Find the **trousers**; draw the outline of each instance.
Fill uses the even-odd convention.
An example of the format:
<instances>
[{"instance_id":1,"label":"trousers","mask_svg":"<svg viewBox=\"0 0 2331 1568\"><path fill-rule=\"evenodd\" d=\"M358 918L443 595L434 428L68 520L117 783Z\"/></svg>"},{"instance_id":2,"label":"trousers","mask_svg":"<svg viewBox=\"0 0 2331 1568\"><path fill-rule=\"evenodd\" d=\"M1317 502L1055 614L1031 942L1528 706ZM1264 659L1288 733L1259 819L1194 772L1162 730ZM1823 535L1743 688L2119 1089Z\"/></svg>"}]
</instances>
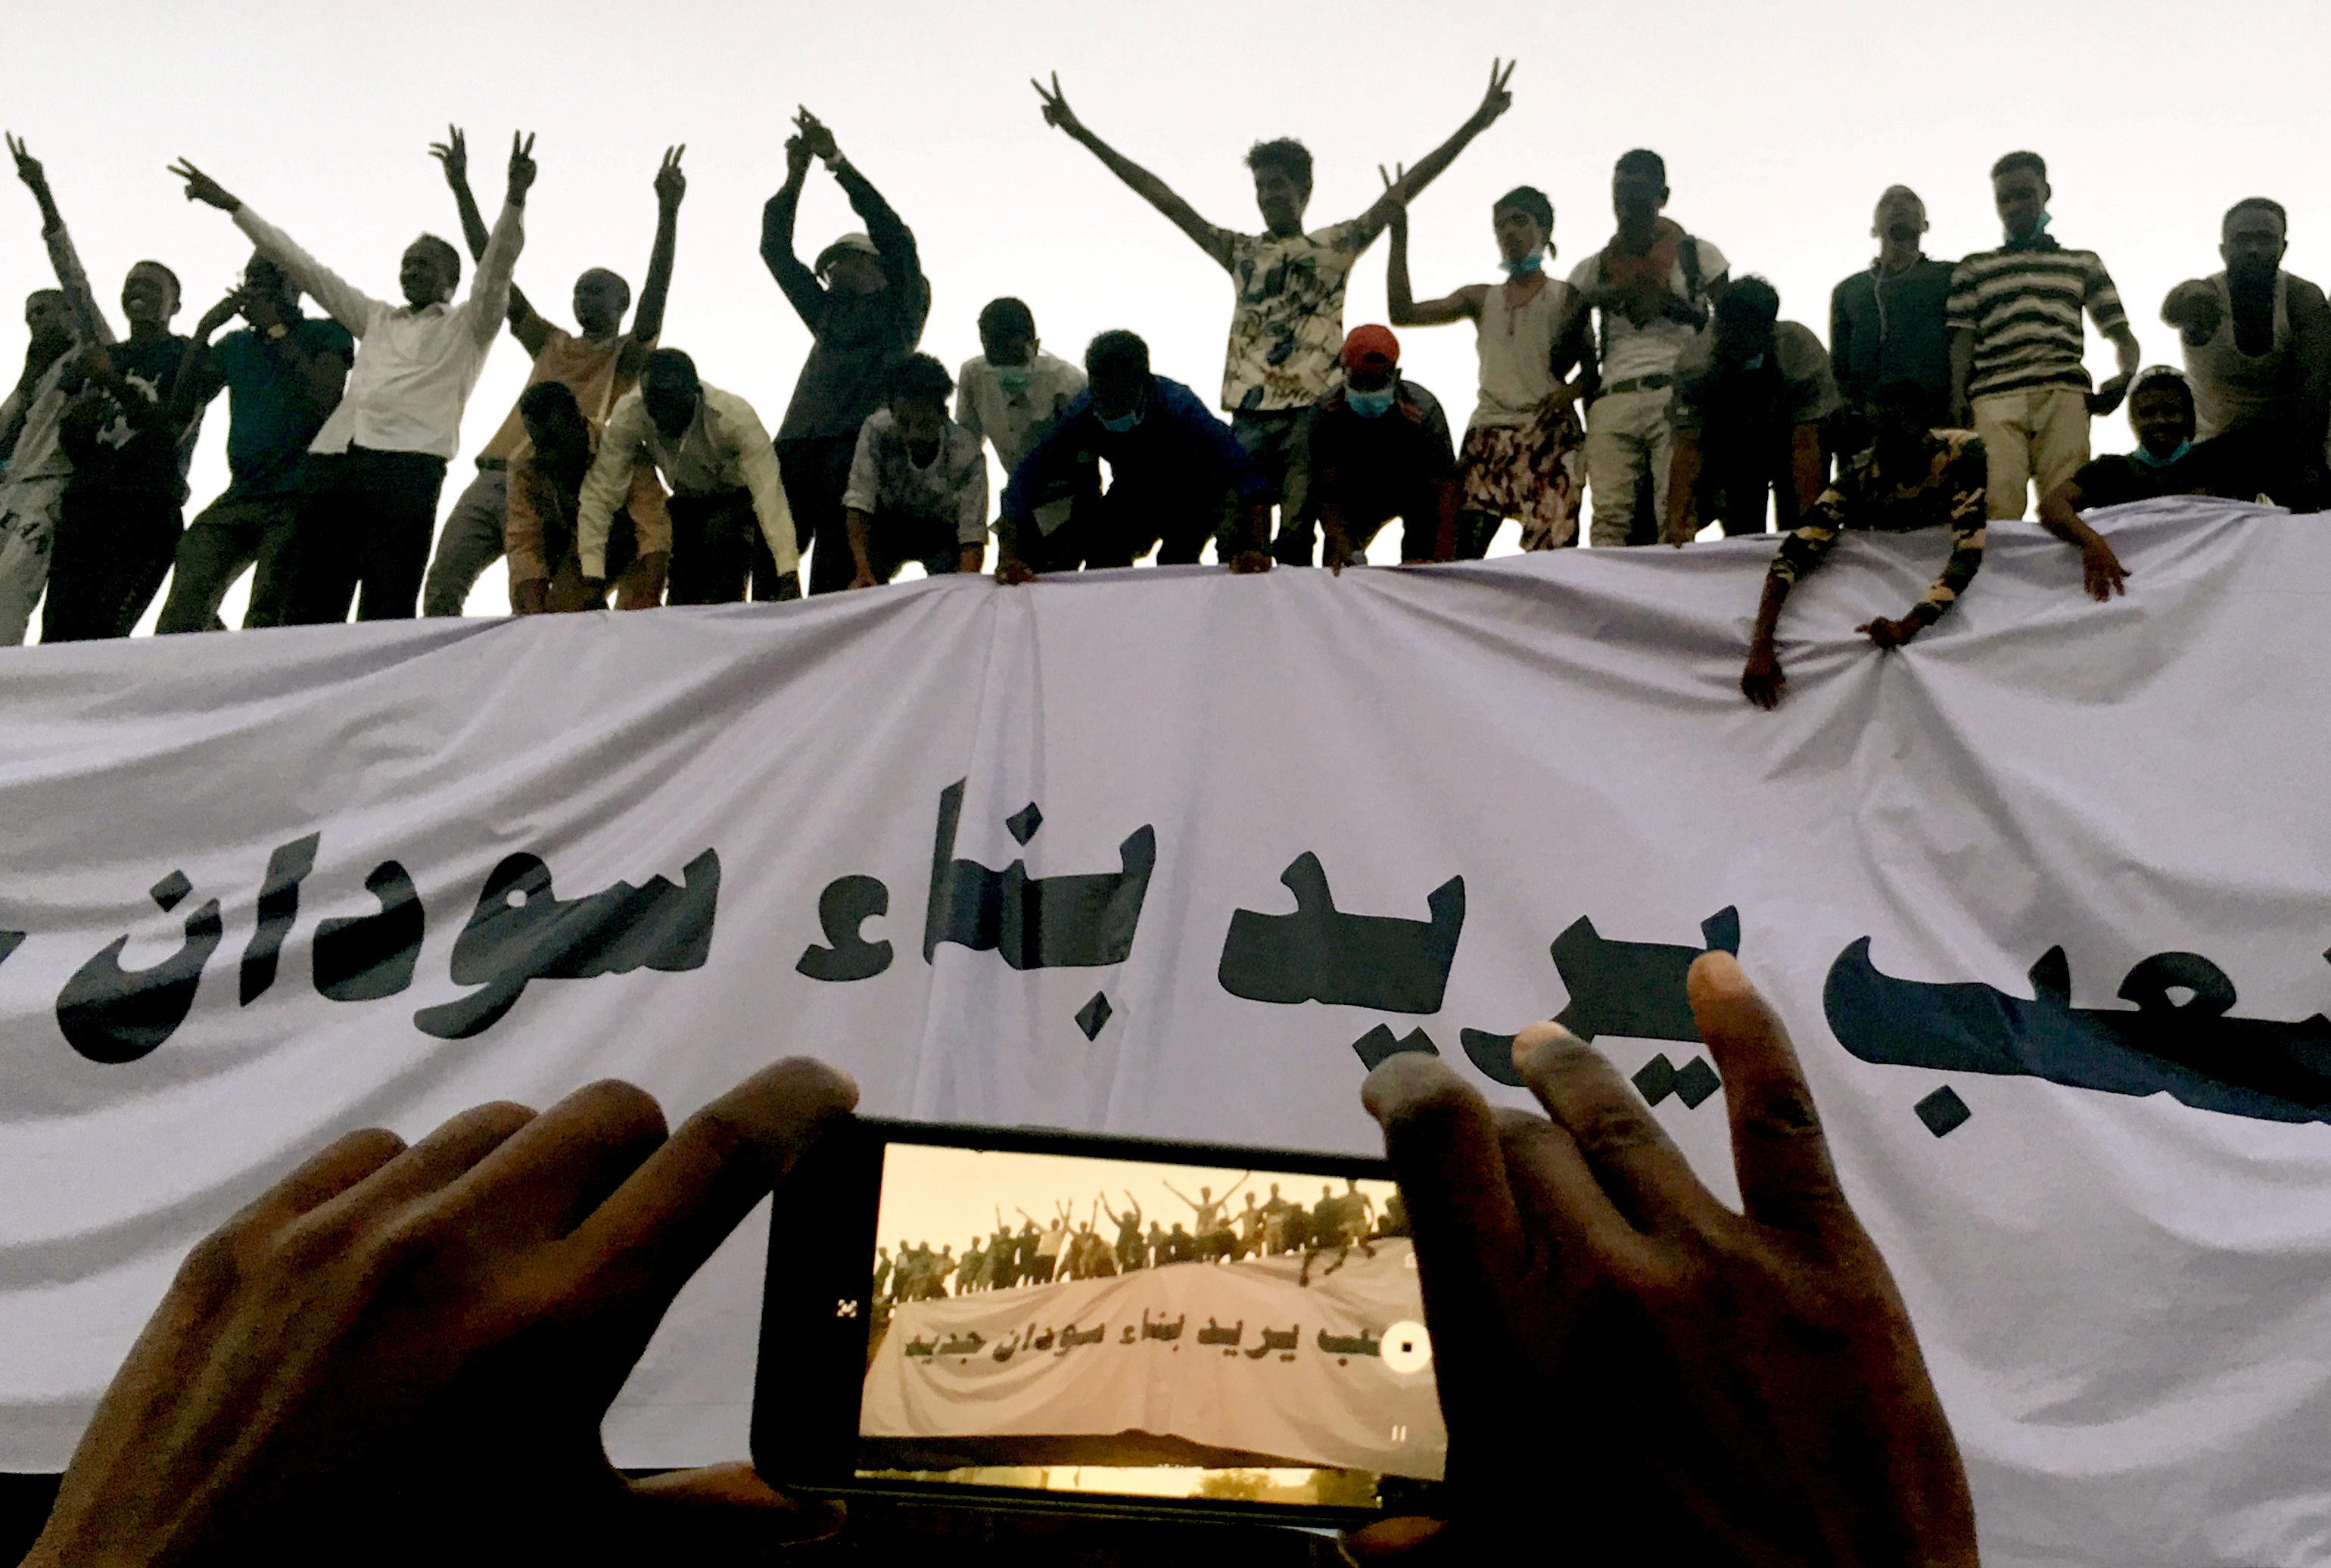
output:
<instances>
[{"instance_id":1,"label":"trousers","mask_svg":"<svg viewBox=\"0 0 2331 1568\"><path fill-rule=\"evenodd\" d=\"M344 453L316 458L319 486L302 507L294 544L296 557L290 621L294 624L334 623L346 620L353 600L358 621L414 619L446 468L445 460L425 453L379 451L352 446Z\"/></svg>"},{"instance_id":2,"label":"trousers","mask_svg":"<svg viewBox=\"0 0 2331 1568\"><path fill-rule=\"evenodd\" d=\"M256 567L251 597L241 625L246 630L285 625L290 613L298 525L305 498L290 494L238 499L224 495L199 514L178 541L169 593L156 628L157 633L170 634L223 629L217 615L229 589L245 569Z\"/></svg>"},{"instance_id":3,"label":"trousers","mask_svg":"<svg viewBox=\"0 0 2331 1568\"><path fill-rule=\"evenodd\" d=\"M440 532L423 590L423 613L432 617L462 615L467 598L481 575L504 555L509 471L503 468L480 468L456 500Z\"/></svg>"}]
</instances>

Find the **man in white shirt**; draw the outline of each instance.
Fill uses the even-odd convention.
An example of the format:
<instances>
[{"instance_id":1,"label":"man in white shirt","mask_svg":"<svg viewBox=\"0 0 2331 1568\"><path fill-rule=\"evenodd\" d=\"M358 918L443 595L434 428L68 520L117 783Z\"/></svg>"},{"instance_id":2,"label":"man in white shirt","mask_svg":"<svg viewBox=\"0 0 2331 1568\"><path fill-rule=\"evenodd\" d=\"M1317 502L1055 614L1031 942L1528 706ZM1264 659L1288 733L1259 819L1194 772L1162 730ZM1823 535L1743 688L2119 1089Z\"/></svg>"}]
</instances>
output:
<instances>
[{"instance_id":1,"label":"man in white shirt","mask_svg":"<svg viewBox=\"0 0 2331 1568\"><path fill-rule=\"evenodd\" d=\"M330 623L344 620L354 597L359 620L414 618L447 463L458 450L461 415L506 314L511 277L523 240L523 202L537 175L530 138L514 135L504 207L491 231L467 299L451 304L462 267L459 252L442 238L424 234L405 250L399 272L404 305L371 299L328 270L188 162L173 168L186 183L186 195L227 211L260 251L359 341L342 398L309 449L319 467L318 488L300 523L290 623Z\"/></svg>"},{"instance_id":2,"label":"man in white shirt","mask_svg":"<svg viewBox=\"0 0 2331 1568\"><path fill-rule=\"evenodd\" d=\"M1005 482L1034 446L1038 436L1085 387L1088 380L1080 367L1042 351L1032 310L1022 299L1007 297L990 301L977 318L984 354L964 363L957 378L955 423L977 439L992 443ZM1068 518L1073 501L1065 497L1035 508L1034 518L1041 531L1048 536Z\"/></svg>"},{"instance_id":3,"label":"man in white shirt","mask_svg":"<svg viewBox=\"0 0 2331 1568\"><path fill-rule=\"evenodd\" d=\"M1655 152L1638 148L1620 157L1612 184L1617 226L1613 240L1575 269L1569 280L1587 306L1600 312L1600 392L1587 411L1585 457L1592 506L1591 543L1597 546L1653 543L1666 511L1674 437L1670 411L1679 359L1728 284L1728 261L1714 246L1661 215L1669 196L1663 161ZM1651 492L1648 509L1638 504L1646 489Z\"/></svg>"},{"instance_id":4,"label":"man in white shirt","mask_svg":"<svg viewBox=\"0 0 2331 1568\"><path fill-rule=\"evenodd\" d=\"M872 587L890 582L908 559L918 561L928 575L980 572L986 542L987 488L985 461L977 436L946 417L953 383L939 360L915 353L893 369L887 404L862 424L843 499L854 572L851 588Z\"/></svg>"},{"instance_id":5,"label":"man in white shirt","mask_svg":"<svg viewBox=\"0 0 2331 1568\"><path fill-rule=\"evenodd\" d=\"M634 464L652 461L671 493L671 552L667 603L675 605L743 602L753 563L751 527L756 524L777 568L779 599L799 597L797 543L773 443L756 413L740 396L702 384L691 357L677 349L659 348L644 361L638 389L617 401L581 494L576 526L581 568L589 587L604 585L611 520L630 492Z\"/></svg>"}]
</instances>

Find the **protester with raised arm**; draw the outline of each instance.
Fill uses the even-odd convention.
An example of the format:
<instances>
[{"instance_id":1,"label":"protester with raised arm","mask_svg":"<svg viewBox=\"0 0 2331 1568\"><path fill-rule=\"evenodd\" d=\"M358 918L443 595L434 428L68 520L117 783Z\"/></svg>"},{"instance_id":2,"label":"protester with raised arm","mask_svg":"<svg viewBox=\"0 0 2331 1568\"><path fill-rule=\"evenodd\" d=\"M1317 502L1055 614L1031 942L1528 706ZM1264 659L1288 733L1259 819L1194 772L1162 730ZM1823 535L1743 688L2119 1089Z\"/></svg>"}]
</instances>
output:
<instances>
[{"instance_id":1,"label":"protester with raised arm","mask_svg":"<svg viewBox=\"0 0 2331 1568\"><path fill-rule=\"evenodd\" d=\"M246 265L242 283L201 318L177 385L179 418L189 418L224 389L229 394L229 487L187 527L177 546L170 590L156 628L157 633L197 632L219 628L218 613L228 589L245 569L254 569L253 583L242 625L247 630L282 625L290 615L299 521L313 476L306 453L341 396L356 343L346 327L328 318L309 318L300 312L299 292L274 261L256 253ZM213 337L238 314L249 324L214 344Z\"/></svg>"},{"instance_id":2,"label":"protester with raised arm","mask_svg":"<svg viewBox=\"0 0 2331 1568\"><path fill-rule=\"evenodd\" d=\"M447 464L458 450L461 415L506 314L511 273L523 242L523 203L537 174L530 138L513 134L505 201L483 250L468 299L452 305L461 267L459 252L440 237L424 233L404 251L399 270L404 305L372 299L330 271L185 159L172 170L186 182L186 196L227 211L259 249L358 340L344 394L309 448L318 461L318 485L298 527L299 565L290 619L299 624L344 621L354 598L358 620L413 619L434 529L436 507Z\"/></svg>"},{"instance_id":3,"label":"protester with raised arm","mask_svg":"<svg viewBox=\"0 0 2331 1568\"><path fill-rule=\"evenodd\" d=\"M1576 543L1579 509L1584 494L1584 432L1576 411L1585 378L1565 380L1590 354L1584 297L1544 267L1554 255L1554 207L1543 192L1524 185L1499 198L1490 212L1505 280L1466 286L1441 299L1416 301L1409 276L1407 207L1398 205L1391 217L1387 290L1392 326L1429 326L1470 319L1475 325L1479 368L1478 398L1463 438L1456 556L1480 559L1505 518L1518 521L1524 550L1552 548Z\"/></svg>"},{"instance_id":4,"label":"protester with raised arm","mask_svg":"<svg viewBox=\"0 0 2331 1568\"><path fill-rule=\"evenodd\" d=\"M1711 328L1686 347L1679 360L1670 419L1675 432L1662 539L1674 546L1687 543L1708 522L1719 523L1725 537L1766 532L1768 499L1781 532L1791 532L1824 488L1822 428L1841 408L1828 355L1811 328L1778 318L1779 297L1768 280L1753 275L1736 281L1716 305Z\"/></svg>"},{"instance_id":5,"label":"protester with raised arm","mask_svg":"<svg viewBox=\"0 0 2331 1568\"><path fill-rule=\"evenodd\" d=\"M653 180L658 218L648 269L630 331L623 330L623 315L631 303L631 287L620 274L603 267L589 268L576 279L571 299L580 335L568 333L539 316L515 283L509 290L508 318L510 331L531 358L527 385L556 380L574 392L584 415L604 428L616 400L636 385L641 366L661 334L676 254L676 221L687 185L679 163L685 147L668 147ZM477 579L503 552L509 473L526 436L515 407L476 458L477 472L446 518L423 587L423 612L431 616L459 615ZM467 180L466 140L458 127L449 127L446 142L432 145L456 201L465 242L474 259L482 255L488 232ZM618 532L668 532L661 492L650 472L637 474ZM668 563L640 553L634 588L661 574ZM540 609L539 603L519 603L516 575L512 575L512 609Z\"/></svg>"},{"instance_id":6,"label":"protester with raised arm","mask_svg":"<svg viewBox=\"0 0 2331 1568\"><path fill-rule=\"evenodd\" d=\"M2281 270L2287 248L2287 213L2279 202L2251 196L2235 204L2222 218L2220 253L2226 266L2215 275L2182 283L2170 292L2161 310L2164 322L2176 328L2195 412L2194 441L2216 444L2231 483L2239 468L2241 487L2295 510L2315 510L2331 500L2325 489L2326 424L2331 422L2331 308L2319 286Z\"/></svg>"},{"instance_id":7,"label":"protester with raised arm","mask_svg":"<svg viewBox=\"0 0 2331 1568\"><path fill-rule=\"evenodd\" d=\"M1869 443L1868 404L1879 386L1906 381L1927 389L1932 403L1928 422L1940 423L1949 408L1952 385L1948 305L1955 264L1926 256L1920 243L1929 226L1925 204L1916 192L1899 185L1888 187L1876 204L1871 233L1879 245L1871 265L1838 283L1832 294L1829 351L1844 407L1834 426L1831 454L1848 461Z\"/></svg>"},{"instance_id":8,"label":"protester with raised arm","mask_svg":"<svg viewBox=\"0 0 2331 1568\"><path fill-rule=\"evenodd\" d=\"M2050 188L2044 160L2036 153L2017 150L2002 157L1991 169L1994 202L2006 238L2003 247L1965 256L1955 271L1948 308L1952 341L1952 424L1970 428L1983 438L1990 468L1988 510L1993 519L2022 518L2031 489L2045 496L2088 460L2090 417L2117 409L2140 361L2140 349L2111 278L2095 252L2067 250L2049 233ZM2084 365L2083 309L2118 355L2119 374L2094 390Z\"/></svg>"},{"instance_id":9,"label":"protester with raised arm","mask_svg":"<svg viewBox=\"0 0 2331 1568\"><path fill-rule=\"evenodd\" d=\"M0 477L0 646L22 643L47 584L56 518L72 467L62 440L62 416L71 395L65 385L77 347L111 342L111 329L96 310L78 254L48 193L43 169L12 134L6 143L19 173L41 206L44 242L62 288L36 290L27 298L24 315L29 339L23 372L0 411L0 445L7 451L7 468Z\"/></svg>"},{"instance_id":10,"label":"protester with raised arm","mask_svg":"<svg viewBox=\"0 0 2331 1568\"><path fill-rule=\"evenodd\" d=\"M1121 328L1099 334L1088 347L1084 365L1090 381L1019 465L1005 489L997 527L999 581L1022 584L1044 572L1129 566L1155 548L1159 565L1194 564L1228 504L1239 511L1242 538L1228 565L1234 574L1269 571L1270 482L1233 434L1187 386L1151 372L1146 342ZM1047 533L1038 525L1037 508L1065 497L1072 499L1070 519ZM1099 465L1106 461L1113 480L1106 492L1100 489Z\"/></svg>"},{"instance_id":11,"label":"protester with raised arm","mask_svg":"<svg viewBox=\"0 0 2331 1568\"><path fill-rule=\"evenodd\" d=\"M1310 565L1315 533L1303 467L1311 407L1335 385L1343 331L1343 300L1351 267L1403 204L1422 192L1473 139L1509 109L1511 64L1495 61L1480 105L1447 141L1419 161L1359 217L1306 233L1301 225L1313 186L1312 156L1299 141L1284 138L1257 144L1246 155L1265 232L1247 233L1211 224L1155 175L1120 155L1088 128L1069 106L1055 73L1049 88L1036 83L1045 120L1084 147L1231 274L1238 296L1229 336L1221 401L1239 441L1267 478L1280 516L1276 556L1289 565Z\"/></svg>"},{"instance_id":12,"label":"protester with raised arm","mask_svg":"<svg viewBox=\"0 0 2331 1568\"><path fill-rule=\"evenodd\" d=\"M8 143L20 176L39 205L52 261L80 343L59 374L55 438L64 480L55 501L45 569L47 603L43 613L43 641L126 637L159 591L181 531L186 471L195 431L177 418L174 393L189 343L167 328L181 302L176 274L158 261L138 261L130 268L119 297L129 336L117 340L95 301L40 163L13 137Z\"/></svg>"},{"instance_id":13,"label":"protester with raised arm","mask_svg":"<svg viewBox=\"0 0 2331 1568\"><path fill-rule=\"evenodd\" d=\"M811 553L809 589L813 594L845 590L857 575L843 502L862 424L882 405L893 367L917 348L932 298L913 234L888 203L842 153L831 130L804 108L785 145L786 179L764 207L760 256L814 340L776 437L778 459L801 548ZM835 239L806 267L794 253L794 228L804 183L812 159L823 161L867 227Z\"/></svg>"},{"instance_id":14,"label":"protester with raised arm","mask_svg":"<svg viewBox=\"0 0 2331 1568\"><path fill-rule=\"evenodd\" d=\"M1613 239L1574 270L1568 280L1600 318L1596 391L1586 413L1585 461L1592 499L1592 543L1599 546L1651 544L1667 515L1674 441L1671 405L1678 363L1728 285L1728 262L1717 248L1662 214L1670 195L1664 160L1655 152L1639 148L1624 154L1615 165L1612 190L1616 228Z\"/></svg>"},{"instance_id":15,"label":"protester with raised arm","mask_svg":"<svg viewBox=\"0 0 2331 1568\"><path fill-rule=\"evenodd\" d=\"M1941 575L1908 613L1898 619L1877 618L1854 629L1882 652L1903 646L1946 613L1980 569L1986 543L1984 507L1988 475L1983 441L1973 432L1928 427L1926 394L1917 382L1901 382L1880 387L1871 404L1877 423L1872 445L1822 493L1801 525L1784 539L1768 571L1741 685L1750 702L1769 710L1777 705L1786 684L1775 647L1779 613L1795 583L1823 563L1841 530L1852 528L1897 533L1939 527L1950 530L1952 550Z\"/></svg>"},{"instance_id":16,"label":"protester with raised arm","mask_svg":"<svg viewBox=\"0 0 2331 1568\"><path fill-rule=\"evenodd\" d=\"M670 603L677 605L743 602L753 572L756 537L775 562L775 598L799 597L795 534L775 451L757 414L741 397L702 383L691 358L677 349L660 348L648 355L638 388L617 403L582 491L577 523L579 566L595 593L614 567L608 553L611 525L641 463L652 464L670 489Z\"/></svg>"},{"instance_id":17,"label":"protester with raised arm","mask_svg":"<svg viewBox=\"0 0 2331 1568\"><path fill-rule=\"evenodd\" d=\"M851 587L866 588L890 582L905 561L918 561L928 575L981 572L987 537L987 481L985 458L978 438L947 418L947 402L955 385L938 360L918 352L894 368L886 406L869 417L861 430L844 499L855 572Z\"/></svg>"}]
</instances>

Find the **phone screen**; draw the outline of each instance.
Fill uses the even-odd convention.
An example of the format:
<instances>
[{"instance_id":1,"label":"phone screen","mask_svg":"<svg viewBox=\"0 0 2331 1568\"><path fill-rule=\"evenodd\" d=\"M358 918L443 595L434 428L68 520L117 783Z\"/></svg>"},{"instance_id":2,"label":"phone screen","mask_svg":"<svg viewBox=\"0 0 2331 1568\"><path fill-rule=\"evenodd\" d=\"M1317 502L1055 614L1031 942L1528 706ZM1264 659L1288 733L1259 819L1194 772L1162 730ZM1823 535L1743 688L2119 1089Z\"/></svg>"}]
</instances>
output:
<instances>
[{"instance_id":1,"label":"phone screen","mask_svg":"<svg viewBox=\"0 0 2331 1568\"><path fill-rule=\"evenodd\" d=\"M1213 1504L1365 1514L1412 1505L1442 1474L1446 1448L1415 1261L1399 1193L1376 1162L1062 1136L1006 1135L1007 1147L970 1146L971 1130L880 1126L873 1202L861 1207L859 1278L870 1279L850 1480L863 1488L1047 1495L1059 1506L1125 1499L1179 1508Z\"/></svg>"}]
</instances>

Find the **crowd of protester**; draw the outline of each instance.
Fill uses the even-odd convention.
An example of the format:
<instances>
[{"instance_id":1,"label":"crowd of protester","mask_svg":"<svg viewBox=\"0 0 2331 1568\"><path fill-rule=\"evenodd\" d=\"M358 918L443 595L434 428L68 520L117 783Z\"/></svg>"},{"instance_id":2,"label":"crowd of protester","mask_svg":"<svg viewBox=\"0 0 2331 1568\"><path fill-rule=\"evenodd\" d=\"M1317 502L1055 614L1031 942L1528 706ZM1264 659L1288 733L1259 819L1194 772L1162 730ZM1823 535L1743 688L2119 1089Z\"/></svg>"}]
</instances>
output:
<instances>
[{"instance_id":1,"label":"crowd of protester","mask_svg":"<svg viewBox=\"0 0 2331 1568\"><path fill-rule=\"evenodd\" d=\"M1065 1280L1097 1279L1183 1263L1228 1263L1269 1257L1300 1256L1307 1281L1311 1264L1326 1252L1336 1254L1327 1271L1339 1268L1356 1247L1373 1258L1375 1240L1408 1234L1405 1211L1395 1194L1382 1205L1348 1179L1342 1193L1327 1183L1311 1204L1282 1196L1280 1183L1270 1183L1268 1199L1246 1190L1243 1209L1231 1205L1246 1183L1243 1179L1218 1198L1204 1185L1194 1199L1165 1183L1166 1191L1192 1211L1191 1220L1162 1223L1127 1190L1122 1212L1097 1193L1083 1222L1075 1221L1073 1205L1061 1201L1049 1221L1015 1208L1023 1223L1014 1231L999 1206L993 1233L971 1238L959 1256L949 1242L934 1253L928 1240L878 1247L873 1277L878 1304L935 1299Z\"/></svg>"},{"instance_id":2,"label":"crowd of protester","mask_svg":"<svg viewBox=\"0 0 2331 1568\"><path fill-rule=\"evenodd\" d=\"M1510 105L1506 65L1462 125L1355 218L1307 230L1312 155L1289 138L1249 152L1262 233L1218 227L1084 125L1055 79L1037 85L1042 115L1190 237L1237 286L1218 404L1157 372L1136 331L1102 331L1075 365L1043 351L1031 307L998 298L978 313L981 352L954 374L918 349L933 296L913 232L806 109L785 145L786 179L764 209L760 255L813 339L774 437L756 407L661 340L686 182L674 147L653 176L658 217L642 290L599 267L576 280L573 332L547 321L516 286L533 139L513 137L501 203L490 223L473 195L462 133L436 144L464 244L423 234L402 255L397 303L366 296L191 162L174 166L188 197L226 212L255 247L241 284L178 336L179 280L157 261L132 266L120 291L121 336L99 307L41 163L11 137L17 173L36 201L58 287L29 297L24 369L0 413L0 642L22 642L39 606L44 641L128 636L168 582L158 632L213 631L233 581L253 571L244 628L458 613L484 569L506 556L513 613L789 599L812 594L881 586L912 561L930 575L983 571L1013 584L1049 572L1213 558L1236 571L1354 564L1396 518L1403 562L1479 558L1508 518L1528 550L1580 543L1616 547L1779 530L1742 689L1768 708L1784 689L1774 634L1785 595L1845 529L1951 529L1949 563L1917 605L1858 629L1880 649L1901 645L1947 612L1981 567L1987 520L2037 516L2081 556L2084 586L2100 601L2122 591L2126 573L2085 511L2155 496L2204 493L2311 511L2323 502L2331 410L2331 308L2319 287L2282 271L2288 214L2261 196L2224 214L2221 271L2178 285L2162 306L2184 366L2149 367L2103 260L2052 236L2043 158L2012 151L1990 171L2003 243L1952 263L1924 254L1925 204L1898 185L1876 204L1876 258L1835 288L1827 337L1783 315L1777 291L1671 218L1661 157L1632 150L1613 171L1613 235L1560 280L1548 271L1556 214L1540 190L1516 186L1489 214L1504 278L1419 300L1407 262L1408 204ZM437 509L468 396L505 326L532 360L526 391L481 451L441 531ZM1397 328L1474 325L1479 386L1460 437L1438 397L1401 373ZM804 182L823 163L865 224L801 261L794 230ZM187 470L208 404L227 391L229 487L186 525ZM1359 256L1387 233L1389 322L1344 330L1344 290ZM2130 455L2091 461L2088 422L2126 402L2140 443ZM2084 367L2084 315L2115 348L2119 372L2098 385ZM989 496L986 448L1008 481Z\"/></svg>"}]
</instances>

